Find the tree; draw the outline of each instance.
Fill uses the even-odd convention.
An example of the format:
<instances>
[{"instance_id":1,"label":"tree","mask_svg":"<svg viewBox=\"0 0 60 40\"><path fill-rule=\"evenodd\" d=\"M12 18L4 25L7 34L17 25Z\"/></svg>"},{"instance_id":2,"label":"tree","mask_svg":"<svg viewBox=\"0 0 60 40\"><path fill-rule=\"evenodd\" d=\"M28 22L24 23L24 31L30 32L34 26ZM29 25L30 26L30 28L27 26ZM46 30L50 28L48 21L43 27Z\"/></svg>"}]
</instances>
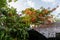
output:
<instances>
[{"instance_id":1,"label":"tree","mask_svg":"<svg viewBox=\"0 0 60 40\"><path fill-rule=\"evenodd\" d=\"M46 19L49 17L47 16L51 14L50 13L54 11L54 9L55 11L57 7L55 8L54 8L51 10L43 8L37 9L37 10L33 8L27 8L24 10L22 10L22 14L25 14L23 21L27 22L27 23L31 24L35 24L36 23L40 24L40 21L42 23L46 22L44 21L49 19ZM41 10L40 11L40 9L41 9ZM27 17L28 17L28 18L27 19ZM30 22L28 22L28 21L29 21Z\"/></svg>"},{"instance_id":2,"label":"tree","mask_svg":"<svg viewBox=\"0 0 60 40\"><path fill-rule=\"evenodd\" d=\"M1 0L0 3L0 40L27 40L28 36L27 29L25 29L29 27L30 26L24 23L20 21L23 20L21 18L17 13L16 9L12 7L10 9L7 4L7 0ZM9 0L10 3L12 0ZM15 0L15 1L16 1L17 0ZM26 27L25 28L25 26L26 26Z\"/></svg>"},{"instance_id":3,"label":"tree","mask_svg":"<svg viewBox=\"0 0 60 40\"><path fill-rule=\"evenodd\" d=\"M0 0L0 8L4 7L8 5L7 2L7 0ZM12 2L12 0L8 0L8 2ZM15 3L17 0L14 0Z\"/></svg>"},{"instance_id":4,"label":"tree","mask_svg":"<svg viewBox=\"0 0 60 40\"><path fill-rule=\"evenodd\" d=\"M30 24L34 24L37 23L42 24L37 21L42 21L44 22L45 19L42 18L45 17L48 15L50 15L50 12L54 11L56 8L55 8L52 10L45 9L45 8L40 11L41 10L37 10L33 8L27 8L24 10L22 10L22 14L24 15L25 13L25 16L24 16L17 14L17 13L16 9L12 7L10 9L7 4L7 0L0 0L0 40L28 40L28 38L29 36L27 31L30 26ZM12 0L9 0L10 3ZM15 1L16 1L17 0L15 0ZM42 19L43 20L41 20L41 19Z\"/></svg>"}]
</instances>

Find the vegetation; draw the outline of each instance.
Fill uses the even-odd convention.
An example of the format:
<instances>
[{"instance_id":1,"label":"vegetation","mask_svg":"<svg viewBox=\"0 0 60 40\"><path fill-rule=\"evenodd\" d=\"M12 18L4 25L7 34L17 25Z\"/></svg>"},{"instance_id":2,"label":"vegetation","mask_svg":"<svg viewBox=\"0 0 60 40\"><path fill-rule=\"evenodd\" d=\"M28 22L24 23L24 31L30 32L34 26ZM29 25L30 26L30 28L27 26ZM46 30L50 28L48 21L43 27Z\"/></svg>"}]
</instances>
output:
<instances>
[{"instance_id":1,"label":"vegetation","mask_svg":"<svg viewBox=\"0 0 60 40\"><path fill-rule=\"evenodd\" d=\"M26 24L27 21L29 24L41 24L42 23L43 25L46 20L49 21L48 18L50 18L52 15L50 13L54 11L54 9L55 11L57 7L50 10L48 9L46 9L42 7L42 8L35 10L37 9L31 8L27 8L21 12L23 13L21 14L25 14L26 15L22 17L24 17L23 20ZM51 16L49 16L50 14ZM52 17L52 18L53 18L54 17Z\"/></svg>"},{"instance_id":2,"label":"vegetation","mask_svg":"<svg viewBox=\"0 0 60 40\"><path fill-rule=\"evenodd\" d=\"M17 13L15 8L11 7L12 8L9 8L6 1L8 0L0 0L0 40L27 40L28 37L27 28L30 26L26 24L21 22L21 18L20 17ZM13 1L11 0L8 2ZM15 0L15 1L16 1L17 0Z\"/></svg>"},{"instance_id":3,"label":"vegetation","mask_svg":"<svg viewBox=\"0 0 60 40\"><path fill-rule=\"evenodd\" d=\"M43 21L44 23L45 18L46 18L47 18L48 15L51 15L49 14L57 8L53 8L52 10L47 10L49 9L42 8L42 10L38 9L37 10L33 8L27 8L24 10L22 10L22 15L21 14L17 14L16 9L12 7L10 9L7 5L7 0L0 0L0 40L28 40L28 38L29 36L27 31L31 23L32 24L37 23L41 24ZM12 0L9 0L10 3ZM25 16L22 16L23 14ZM45 17L44 19L43 17ZM17 0L15 0L15 1L16 1ZM41 23L40 22L41 20Z\"/></svg>"}]
</instances>

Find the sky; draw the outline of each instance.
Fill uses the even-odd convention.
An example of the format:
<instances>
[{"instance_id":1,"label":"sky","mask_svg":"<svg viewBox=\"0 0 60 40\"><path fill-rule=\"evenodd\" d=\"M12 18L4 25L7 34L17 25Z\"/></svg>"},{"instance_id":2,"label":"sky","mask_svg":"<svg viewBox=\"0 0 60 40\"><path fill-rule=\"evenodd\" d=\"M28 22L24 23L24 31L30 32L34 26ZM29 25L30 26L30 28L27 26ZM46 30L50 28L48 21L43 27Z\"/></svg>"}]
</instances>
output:
<instances>
[{"instance_id":1,"label":"sky","mask_svg":"<svg viewBox=\"0 0 60 40\"><path fill-rule=\"evenodd\" d=\"M18 12L21 13L21 11L27 8L32 7L36 9L39 9L41 7L47 8L50 7L51 9L56 7L58 4L59 7L53 12L51 13L56 16L56 15L59 15L58 13L60 13L60 0L19 0L16 2L11 2L7 4L10 5L11 8L12 6L17 9ZM57 16L58 17L60 16Z\"/></svg>"}]
</instances>

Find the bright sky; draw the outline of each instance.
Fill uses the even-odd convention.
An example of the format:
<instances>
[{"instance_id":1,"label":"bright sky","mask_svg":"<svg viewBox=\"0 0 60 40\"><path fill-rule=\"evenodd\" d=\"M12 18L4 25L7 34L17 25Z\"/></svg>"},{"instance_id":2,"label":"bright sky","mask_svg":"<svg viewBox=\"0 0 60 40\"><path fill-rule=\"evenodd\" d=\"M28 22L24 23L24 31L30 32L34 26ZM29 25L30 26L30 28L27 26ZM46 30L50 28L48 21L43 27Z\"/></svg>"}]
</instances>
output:
<instances>
[{"instance_id":1,"label":"bright sky","mask_svg":"<svg viewBox=\"0 0 60 40\"><path fill-rule=\"evenodd\" d=\"M53 8L57 6L58 4L59 6L59 8L55 9L57 10L53 12L54 15L58 15L56 14L60 13L60 0L18 0L18 1L14 3L15 2L8 3L9 5L14 7L18 9L17 10L18 12L23 10L28 7L32 7L36 9L38 9L42 6L46 8L50 7Z\"/></svg>"}]
</instances>

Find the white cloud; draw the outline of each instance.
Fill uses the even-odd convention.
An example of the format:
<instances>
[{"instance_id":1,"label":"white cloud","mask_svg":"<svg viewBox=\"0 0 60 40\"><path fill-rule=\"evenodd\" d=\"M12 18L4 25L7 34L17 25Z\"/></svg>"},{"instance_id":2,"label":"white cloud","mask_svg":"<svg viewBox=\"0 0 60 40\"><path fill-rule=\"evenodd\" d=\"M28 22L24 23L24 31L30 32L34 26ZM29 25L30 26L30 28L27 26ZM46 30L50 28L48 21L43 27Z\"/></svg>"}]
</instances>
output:
<instances>
[{"instance_id":1,"label":"white cloud","mask_svg":"<svg viewBox=\"0 0 60 40\"><path fill-rule=\"evenodd\" d=\"M16 2L12 2L8 3L10 6L11 7L17 8L17 11L21 11L27 7L27 6L25 2L27 1L19 0Z\"/></svg>"},{"instance_id":2,"label":"white cloud","mask_svg":"<svg viewBox=\"0 0 60 40\"><path fill-rule=\"evenodd\" d=\"M60 5L56 10L57 13L60 13Z\"/></svg>"},{"instance_id":3,"label":"white cloud","mask_svg":"<svg viewBox=\"0 0 60 40\"><path fill-rule=\"evenodd\" d=\"M28 7L35 7L35 3L30 0L24 0L26 1L22 0L18 0L18 1L14 3L15 2L7 3L11 6L9 7L14 6L12 7L17 8L17 11L19 11L23 10Z\"/></svg>"},{"instance_id":4,"label":"white cloud","mask_svg":"<svg viewBox=\"0 0 60 40\"><path fill-rule=\"evenodd\" d=\"M52 5L56 5L57 4L56 0L40 0L46 3L52 3Z\"/></svg>"},{"instance_id":5,"label":"white cloud","mask_svg":"<svg viewBox=\"0 0 60 40\"><path fill-rule=\"evenodd\" d=\"M27 0L27 3L29 7L35 7L35 3L29 0Z\"/></svg>"},{"instance_id":6,"label":"white cloud","mask_svg":"<svg viewBox=\"0 0 60 40\"><path fill-rule=\"evenodd\" d=\"M60 18L60 5L53 13L54 16L58 18Z\"/></svg>"},{"instance_id":7,"label":"white cloud","mask_svg":"<svg viewBox=\"0 0 60 40\"><path fill-rule=\"evenodd\" d=\"M56 1L54 0L40 0L46 2L50 2L54 3Z\"/></svg>"}]
</instances>

